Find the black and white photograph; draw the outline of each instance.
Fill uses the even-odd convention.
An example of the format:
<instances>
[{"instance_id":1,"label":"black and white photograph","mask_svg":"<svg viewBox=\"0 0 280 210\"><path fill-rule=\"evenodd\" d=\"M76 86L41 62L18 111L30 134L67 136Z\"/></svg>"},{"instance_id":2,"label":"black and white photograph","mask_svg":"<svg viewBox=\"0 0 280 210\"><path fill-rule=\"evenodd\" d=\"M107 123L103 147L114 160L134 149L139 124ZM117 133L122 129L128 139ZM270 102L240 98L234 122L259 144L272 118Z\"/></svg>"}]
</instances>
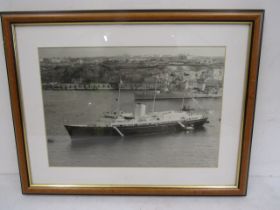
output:
<instances>
[{"instance_id":1,"label":"black and white photograph","mask_svg":"<svg viewBox=\"0 0 280 210\"><path fill-rule=\"evenodd\" d=\"M218 167L220 134L222 107L223 83L226 54L226 46L177 46L159 47L154 46L140 47L134 47L47 47L38 49L39 56L45 120L49 166L54 167L186 167L201 167L214 168Z\"/></svg>"}]
</instances>

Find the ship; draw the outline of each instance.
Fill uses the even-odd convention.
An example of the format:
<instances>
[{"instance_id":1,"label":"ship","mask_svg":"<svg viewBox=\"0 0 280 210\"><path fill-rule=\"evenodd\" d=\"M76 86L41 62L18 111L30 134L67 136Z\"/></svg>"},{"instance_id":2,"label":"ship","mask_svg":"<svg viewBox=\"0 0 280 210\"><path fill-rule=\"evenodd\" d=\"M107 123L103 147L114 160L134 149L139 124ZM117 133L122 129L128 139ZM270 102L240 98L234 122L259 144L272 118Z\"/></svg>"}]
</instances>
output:
<instances>
[{"instance_id":1,"label":"ship","mask_svg":"<svg viewBox=\"0 0 280 210\"><path fill-rule=\"evenodd\" d=\"M101 136L120 136L122 137L130 135L149 134L164 133L169 132L184 131L191 130L203 127L204 123L208 123L208 116L202 113L197 113L191 110L187 110L175 111L174 110L157 112L146 113L146 105L141 103L137 103L136 105L134 117L131 117L131 113L122 112L122 114L108 115L104 116L98 121L94 124L80 125L64 125L71 137L78 137Z\"/></svg>"},{"instance_id":2,"label":"ship","mask_svg":"<svg viewBox=\"0 0 280 210\"><path fill-rule=\"evenodd\" d=\"M120 90L121 85L119 85L118 104L118 110L111 112L105 112L101 118L97 122L90 124L65 124L64 126L72 139L76 138L96 136L118 136L123 137L133 135L144 135L175 132L192 130L203 127L205 123L209 123L208 118L206 113L197 112L193 109L191 109L184 104L184 97L183 99L182 106L180 110L155 111L155 103L157 90L154 91L152 112L146 112L146 105L143 103L136 103L135 106L134 113L125 112L120 110Z\"/></svg>"}]
</instances>

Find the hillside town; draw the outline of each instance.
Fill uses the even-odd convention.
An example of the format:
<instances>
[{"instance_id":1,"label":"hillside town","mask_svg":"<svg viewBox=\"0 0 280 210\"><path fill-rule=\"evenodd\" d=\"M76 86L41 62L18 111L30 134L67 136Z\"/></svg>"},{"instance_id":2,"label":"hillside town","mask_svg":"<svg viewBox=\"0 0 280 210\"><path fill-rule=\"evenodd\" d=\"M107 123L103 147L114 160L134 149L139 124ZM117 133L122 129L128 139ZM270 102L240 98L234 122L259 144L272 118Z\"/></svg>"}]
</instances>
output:
<instances>
[{"instance_id":1,"label":"hillside town","mask_svg":"<svg viewBox=\"0 0 280 210\"><path fill-rule=\"evenodd\" d=\"M180 91L188 89L194 92L209 94L218 94L222 88L224 68L224 57L208 57L188 55L184 55L170 56L166 55L160 56L156 55L152 56L136 56L122 55L124 56L102 57L82 57L78 58L68 57L61 57L41 58L40 63L42 83L43 89L48 90L113 90L120 88L124 90L144 91L157 89L163 91Z\"/></svg>"}]
</instances>

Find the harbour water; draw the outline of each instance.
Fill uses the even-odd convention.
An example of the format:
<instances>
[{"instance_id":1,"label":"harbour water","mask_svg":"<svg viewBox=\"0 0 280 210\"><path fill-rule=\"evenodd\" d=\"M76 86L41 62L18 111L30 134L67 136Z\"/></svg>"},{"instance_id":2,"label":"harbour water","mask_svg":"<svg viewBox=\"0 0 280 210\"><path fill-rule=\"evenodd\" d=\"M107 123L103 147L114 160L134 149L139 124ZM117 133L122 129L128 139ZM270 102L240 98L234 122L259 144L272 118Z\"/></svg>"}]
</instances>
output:
<instances>
[{"instance_id":1,"label":"harbour water","mask_svg":"<svg viewBox=\"0 0 280 210\"><path fill-rule=\"evenodd\" d=\"M186 105L193 107L198 111L207 111L210 123L205 125L203 129L190 131L157 135L126 136L122 138L118 136L112 137L90 137L87 139L72 141L64 127L64 124L92 124L102 116L102 113L116 109L118 91L62 91L46 90L43 91L48 147L49 162L50 166L93 167L218 167L219 141L220 122L221 112L221 98L209 98L193 100L191 99L185 100ZM155 105L155 111L174 110L179 110L182 105L182 100L158 100ZM123 91L120 98L121 104L121 110L128 112L134 112L134 95L132 91ZM152 110L152 101L140 101L146 104L148 113Z\"/></svg>"}]
</instances>

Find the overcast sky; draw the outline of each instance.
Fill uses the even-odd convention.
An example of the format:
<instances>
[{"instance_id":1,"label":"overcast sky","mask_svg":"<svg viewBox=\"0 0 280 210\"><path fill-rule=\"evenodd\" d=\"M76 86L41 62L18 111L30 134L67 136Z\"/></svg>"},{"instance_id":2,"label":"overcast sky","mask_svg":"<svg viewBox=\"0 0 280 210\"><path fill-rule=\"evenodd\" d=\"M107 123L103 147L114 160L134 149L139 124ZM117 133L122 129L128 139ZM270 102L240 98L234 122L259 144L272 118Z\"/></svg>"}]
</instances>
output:
<instances>
[{"instance_id":1,"label":"overcast sky","mask_svg":"<svg viewBox=\"0 0 280 210\"><path fill-rule=\"evenodd\" d=\"M200 56L220 56L224 57L226 48L223 46L218 47L59 47L43 48L39 48L39 54L40 58L61 57L87 57L110 56L114 56L129 55L133 56L138 55L140 56L145 55L145 56L154 55L160 56L165 55L178 55L180 54Z\"/></svg>"}]
</instances>

